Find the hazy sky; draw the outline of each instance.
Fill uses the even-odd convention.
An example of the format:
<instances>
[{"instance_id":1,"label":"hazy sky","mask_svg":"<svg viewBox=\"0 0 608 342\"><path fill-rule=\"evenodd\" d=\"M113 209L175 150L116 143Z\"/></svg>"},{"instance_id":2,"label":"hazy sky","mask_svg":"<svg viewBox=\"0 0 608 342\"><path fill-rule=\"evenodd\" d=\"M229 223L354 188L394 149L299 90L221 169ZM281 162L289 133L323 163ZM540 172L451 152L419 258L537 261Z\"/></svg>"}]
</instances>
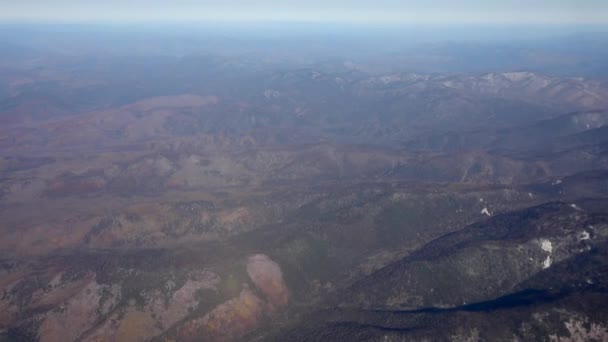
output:
<instances>
[{"instance_id":1,"label":"hazy sky","mask_svg":"<svg viewBox=\"0 0 608 342\"><path fill-rule=\"evenodd\" d=\"M507 23L608 24L608 0L429 0L423 1L401 0L219 0L40 0L0 0L0 20L57 21L256 21L274 20L279 21L367 22L378 23L420 23L443 24L466 23Z\"/></svg>"}]
</instances>

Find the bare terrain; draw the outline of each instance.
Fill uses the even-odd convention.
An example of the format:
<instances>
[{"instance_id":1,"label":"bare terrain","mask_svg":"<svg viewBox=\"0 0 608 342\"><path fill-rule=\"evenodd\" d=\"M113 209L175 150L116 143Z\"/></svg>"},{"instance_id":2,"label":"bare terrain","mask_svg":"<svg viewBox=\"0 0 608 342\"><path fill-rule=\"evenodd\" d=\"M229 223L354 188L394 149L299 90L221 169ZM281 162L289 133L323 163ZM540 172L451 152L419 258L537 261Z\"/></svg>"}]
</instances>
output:
<instances>
[{"instance_id":1,"label":"bare terrain","mask_svg":"<svg viewBox=\"0 0 608 342\"><path fill-rule=\"evenodd\" d=\"M392 70L379 70L383 58L297 59L287 51L176 55L156 53L123 55L117 52L58 52L36 42L43 51L11 48L0 68L0 341L162 341L311 340L461 341L494 340L601 341L608 339L608 123L608 83L606 79L518 69L411 72L410 65L396 62Z\"/></svg>"}]
</instances>

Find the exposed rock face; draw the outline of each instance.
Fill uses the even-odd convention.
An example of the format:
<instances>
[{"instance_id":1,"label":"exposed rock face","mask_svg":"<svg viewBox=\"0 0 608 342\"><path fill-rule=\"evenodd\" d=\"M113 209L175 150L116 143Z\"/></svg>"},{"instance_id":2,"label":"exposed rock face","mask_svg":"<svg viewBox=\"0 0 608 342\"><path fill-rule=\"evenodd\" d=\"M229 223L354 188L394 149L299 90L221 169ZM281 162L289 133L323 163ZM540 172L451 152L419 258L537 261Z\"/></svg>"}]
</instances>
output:
<instances>
[{"instance_id":1,"label":"exposed rock face","mask_svg":"<svg viewBox=\"0 0 608 342\"><path fill-rule=\"evenodd\" d=\"M265 315L266 308L266 304L249 289L244 287L239 296L220 305L202 318L193 320L181 327L179 331L179 340L190 341L195 341L200 340L200 336L206 336L208 340L219 341L229 341L237 339L252 330L256 328Z\"/></svg>"},{"instance_id":2,"label":"exposed rock face","mask_svg":"<svg viewBox=\"0 0 608 342\"><path fill-rule=\"evenodd\" d=\"M159 335L181 320L185 319L198 305L200 300L196 298L196 291L203 289L214 289L219 280L217 276L210 272L203 272L192 275L190 279L167 299L159 289L146 296L146 305L142 308L131 302L124 311L115 313L99 328L86 338L87 341L126 341L147 341L154 337ZM170 288L172 284L170 283L166 287Z\"/></svg>"},{"instance_id":3,"label":"exposed rock face","mask_svg":"<svg viewBox=\"0 0 608 342\"><path fill-rule=\"evenodd\" d=\"M205 336L208 340L217 341L232 341L238 339L247 333L259 327L263 320L274 313L277 308L283 307L288 304L288 290L284 282L281 269L277 263L264 254L258 254L248 257L247 272L250 278L259 291L266 296L265 300L261 298L252 291L247 284L243 284L243 288L239 296L224 302L202 317L188 322L179 329L178 340L199 340L201 336Z\"/></svg>"},{"instance_id":4,"label":"exposed rock face","mask_svg":"<svg viewBox=\"0 0 608 342\"><path fill-rule=\"evenodd\" d=\"M140 269L134 268L124 269L117 278L104 273L79 273L69 268L59 271L48 272L29 282L25 280L11 281L14 277L4 277L5 289L0 305L6 310L7 322L11 313L20 305L37 314L28 319L10 323L16 327L9 331L10 336L19 339L37 339L43 342L68 341L122 342L149 341L158 338L174 338L180 341L185 340L234 341L259 328L281 308L288 304L288 291L278 264L266 255L257 254L249 257L246 266L242 264L235 290L231 288L232 275L225 281L215 272L194 269L186 273L161 273L167 270L158 270L164 278L159 278ZM42 282L42 288L30 288L32 282ZM149 262L154 255L140 259ZM15 277L24 275L15 272ZM219 300L224 295L230 296Z\"/></svg>"},{"instance_id":5,"label":"exposed rock face","mask_svg":"<svg viewBox=\"0 0 608 342\"><path fill-rule=\"evenodd\" d=\"M604 341L608 340L608 328L606 325L589 322L584 319L579 319L572 318L564 324L570 336L565 337L553 335L550 336L550 341L555 342L571 342L594 341Z\"/></svg>"},{"instance_id":6,"label":"exposed rock face","mask_svg":"<svg viewBox=\"0 0 608 342\"><path fill-rule=\"evenodd\" d=\"M281 269L278 264L265 255L261 254L257 254L249 257L247 267L247 273L254 283L265 295L269 303L277 307L285 306L288 302L288 291L283 280Z\"/></svg>"},{"instance_id":7,"label":"exposed rock face","mask_svg":"<svg viewBox=\"0 0 608 342\"><path fill-rule=\"evenodd\" d=\"M117 304L120 297L120 289L116 286L99 285L95 280L92 280L77 294L56 309L46 314L42 321L39 331L40 342L72 341L76 340L83 334L103 318Z\"/></svg>"},{"instance_id":8,"label":"exposed rock face","mask_svg":"<svg viewBox=\"0 0 608 342\"><path fill-rule=\"evenodd\" d=\"M208 289L215 288L216 280L210 283L198 280L188 280L180 289L175 292L169 301L165 301L158 290L149 303L148 307L159 324L158 324L161 329L166 329L170 327L178 321L186 317L190 312L196 308L198 302L195 298L196 291L203 289Z\"/></svg>"}]
</instances>

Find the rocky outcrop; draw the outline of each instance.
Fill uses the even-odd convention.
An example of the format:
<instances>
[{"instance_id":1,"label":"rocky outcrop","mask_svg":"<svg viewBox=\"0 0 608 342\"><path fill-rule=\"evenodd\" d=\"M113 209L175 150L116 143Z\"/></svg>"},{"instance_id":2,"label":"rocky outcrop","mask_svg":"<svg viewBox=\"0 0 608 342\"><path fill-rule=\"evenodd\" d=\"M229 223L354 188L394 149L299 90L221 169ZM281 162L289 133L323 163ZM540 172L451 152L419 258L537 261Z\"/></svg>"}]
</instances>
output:
<instances>
[{"instance_id":1,"label":"rocky outcrop","mask_svg":"<svg viewBox=\"0 0 608 342\"><path fill-rule=\"evenodd\" d=\"M110 341L146 341L161 334L178 322L186 318L199 304L200 300L197 296L197 291L207 289L214 290L219 280L217 276L210 272L198 272L190 275L189 279L168 298L163 294L163 290L171 291L175 284L169 280L165 285L165 289L158 289L145 295L145 305L141 306L131 301L126 308L116 312L111 316L98 328L94 329L84 340L97 342Z\"/></svg>"},{"instance_id":2,"label":"rocky outcrop","mask_svg":"<svg viewBox=\"0 0 608 342\"><path fill-rule=\"evenodd\" d=\"M218 341L232 341L255 329L260 323L265 316L266 308L265 303L248 288L244 288L238 297L232 299L218 306L209 313L201 318L190 321L181 327L178 334L178 340L189 341L199 341L201 336L205 336L207 340Z\"/></svg>"},{"instance_id":3,"label":"rocky outcrop","mask_svg":"<svg viewBox=\"0 0 608 342\"><path fill-rule=\"evenodd\" d=\"M38 333L41 342L75 341L84 333L100 322L118 303L120 299L120 288L117 286L99 285L95 280L91 280L88 284L83 287L81 291L64 303L59 305L56 309L44 315Z\"/></svg>"},{"instance_id":4,"label":"rocky outcrop","mask_svg":"<svg viewBox=\"0 0 608 342\"><path fill-rule=\"evenodd\" d=\"M278 264L263 253L249 256L247 264L247 272L256 289L251 289L248 284L243 284L240 295L221 304L205 315L187 322L178 329L178 341L200 341L200 336L204 336L207 341L231 341L236 340L259 327L266 319L274 314L277 309L284 307L288 304L289 296L287 287L283 279L282 272ZM256 294L255 290L259 291L263 296Z\"/></svg>"},{"instance_id":5,"label":"rocky outcrop","mask_svg":"<svg viewBox=\"0 0 608 342\"><path fill-rule=\"evenodd\" d=\"M287 305L289 296L287 288L284 282L281 270L278 264L265 255L261 254L257 254L249 257L247 267L247 273L257 287L266 297L269 303L276 307L281 307Z\"/></svg>"}]
</instances>

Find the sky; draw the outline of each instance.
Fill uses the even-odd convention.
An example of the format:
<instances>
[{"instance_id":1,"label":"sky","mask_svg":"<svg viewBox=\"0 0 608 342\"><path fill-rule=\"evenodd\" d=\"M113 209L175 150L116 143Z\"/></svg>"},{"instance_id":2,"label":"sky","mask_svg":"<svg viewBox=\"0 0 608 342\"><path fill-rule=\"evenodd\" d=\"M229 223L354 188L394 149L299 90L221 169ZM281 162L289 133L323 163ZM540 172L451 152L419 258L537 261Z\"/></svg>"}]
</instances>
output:
<instances>
[{"instance_id":1,"label":"sky","mask_svg":"<svg viewBox=\"0 0 608 342\"><path fill-rule=\"evenodd\" d=\"M423 1L401 0L198 0L0 0L0 21L55 22L151 22L157 21L172 22L243 22L254 21L335 22L425 24L478 24L497 23L520 24L582 24L601 25L608 24L608 0L427 0Z\"/></svg>"}]
</instances>

